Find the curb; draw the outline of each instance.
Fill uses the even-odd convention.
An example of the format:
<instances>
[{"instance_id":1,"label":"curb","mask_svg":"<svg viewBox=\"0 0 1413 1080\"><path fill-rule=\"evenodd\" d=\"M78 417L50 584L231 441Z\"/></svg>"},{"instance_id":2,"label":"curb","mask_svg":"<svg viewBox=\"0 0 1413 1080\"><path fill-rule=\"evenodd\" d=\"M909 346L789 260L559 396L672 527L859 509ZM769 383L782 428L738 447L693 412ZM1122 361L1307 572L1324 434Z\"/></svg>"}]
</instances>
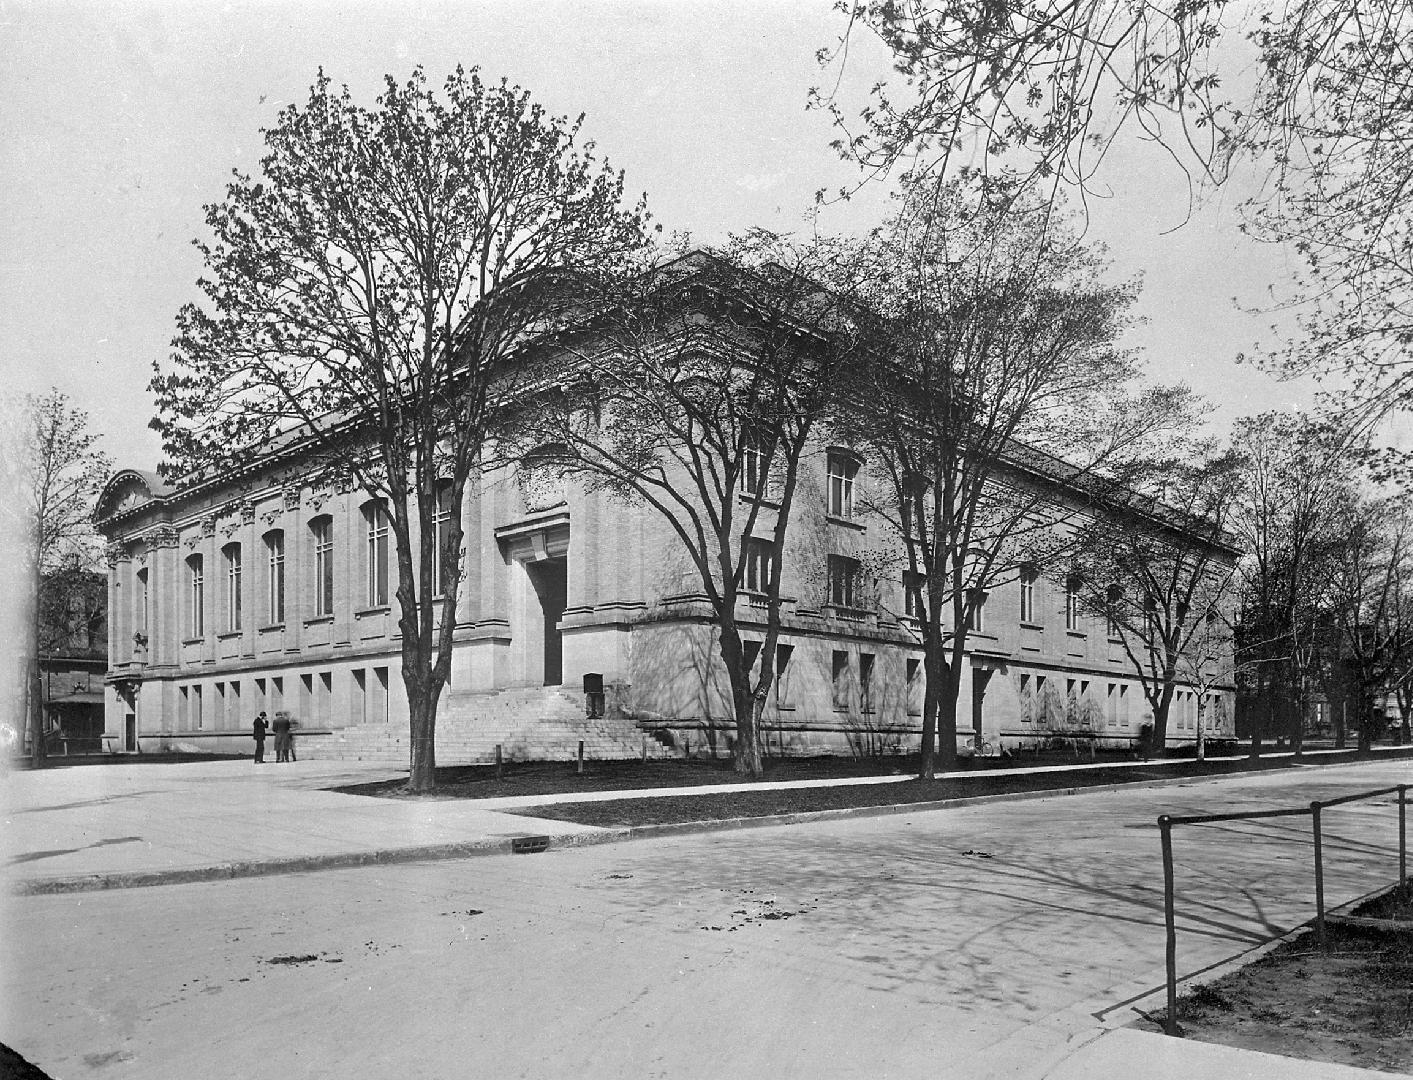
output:
<instances>
[{"instance_id":1,"label":"curb","mask_svg":"<svg viewBox=\"0 0 1413 1080\"><path fill-rule=\"evenodd\" d=\"M589 832L478 839L422 846L220 863L197 867L41 878L18 881L8 890L13 896L51 895L175 884L184 884L409 862L446 860L515 853L515 842L531 836L548 842L539 851L592 846L655 838L929 812L996 803L1018 802L1124 790L1142 790L1216 781L1252 774L1239 773L1063 787L910 803L894 803L783 814L637 826L595 827ZM1312 768L1348 766L1349 762L1312 764ZM514 816L514 809L502 809L502 813Z\"/></svg>"}]
</instances>

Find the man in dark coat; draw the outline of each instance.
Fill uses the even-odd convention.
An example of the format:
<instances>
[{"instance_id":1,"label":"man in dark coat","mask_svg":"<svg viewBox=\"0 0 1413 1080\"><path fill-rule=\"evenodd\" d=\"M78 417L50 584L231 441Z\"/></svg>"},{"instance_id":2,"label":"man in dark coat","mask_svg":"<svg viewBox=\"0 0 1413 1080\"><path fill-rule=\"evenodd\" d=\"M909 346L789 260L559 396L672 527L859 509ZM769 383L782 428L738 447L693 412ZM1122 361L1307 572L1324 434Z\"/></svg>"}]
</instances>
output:
<instances>
[{"instance_id":1,"label":"man in dark coat","mask_svg":"<svg viewBox=\"0 0 1413 1080\"><path fill-rule=\"evenodd\" d=\"M277 711L274 722L276 757L276 762L286 762L290 760L290 720L288 714L282 711Z\"/></svg>"},{"instance_id":2,"label":"man in dark coat","mask_svg":"<svg viewBox=\"0 0 1413 1080\"><path fill-rule=\"evenodd\" d=\"M264 746L267 728L266 716L265 712L259 712L253 724L253 737L255 741L254 763L264 763Z\"/></svg>"}]
</instances>

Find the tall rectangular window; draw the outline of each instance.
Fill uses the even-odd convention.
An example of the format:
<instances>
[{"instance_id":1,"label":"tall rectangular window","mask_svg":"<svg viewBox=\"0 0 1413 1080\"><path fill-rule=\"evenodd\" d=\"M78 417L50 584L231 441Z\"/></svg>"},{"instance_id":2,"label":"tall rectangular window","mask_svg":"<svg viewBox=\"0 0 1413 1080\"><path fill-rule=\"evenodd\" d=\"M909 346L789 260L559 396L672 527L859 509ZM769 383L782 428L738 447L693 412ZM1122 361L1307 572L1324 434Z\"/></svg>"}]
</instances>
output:
<instances>
[{"instance_id":1,"label":"tall rectangular window","mask_svg":"<svg viewBox=\"0 0 1413 1080\"><path fill-rule=\"evenodd\" d=\"M772 541L748 536L745 540L745 562L742 588L752 592L764 593L768 591L773 580L774 551Z\"/></svg>"},{"instance_id":2,"label":"tall rectangular window","mask_svg":"<svg viewBox=\"0 0 1413 1080\"><path fill-rule=\"evenodd\" d=\"M367 551L366 555L367 583L366 601L369 607L387 606L388 600L389 530L387 515L381 506L372 502L363 509L367 528Z\"/></svg>"},{"instance_id":3,"label":"tall rectangular window","mask_svg":"<svg viewBox=\"0 0 1413 1080\"><path fill-rule=\"evenodd\" d=\"M767 478L767 461L759 440L749 435L742 440L739 489L744 495L759 496L765 494Z\"/></svg>"},{"instance_id":4,"label":"tall rectangular window","mask_svg":"<svg viewBox=\"0 0 1413 1080\"><path fill-rule=\"evenodd\" d=\"M203 688L200 684L192 686L191 707L191 724L193 729L199 730L203 728L203 719L202 700Z\"/></svg>"},{"instance_id":5,"label":"tall rectangular window","mask_svg":"<svg viewBox=\"0 0 1413 1080\"><path fill-rule=\"evenodd\" d=\"M230 728L239 728L242 723L242 718L240 698L240 681L231 681L228 686L228 698L227 721L223 726Z\"/></svg>"},{"instance_id":6,"label":"tall rectangular window","mask_svg":"<svg viewBox=\"0 0 1413 1080\"><path fill-rule=\"evenodd\" d=\"M1019 690L1018 694L1020 707L1020 719L1022 723L1028 723L1032 721L1034 716L1033 683L1031 675L1022 673L1019 677Z\"/></svg>"},{"instance_id":7,"label":"tall rectangular window","mask_svg":"<svg viewBox=\"0 0 1413 1080\"><path fill-rule=\"evenodd\" d=\"M204 572L203 557L197 554L189 557L187 561L189 572L189 602L188 629L192 638L204 637Z\"/></svg>"},{"instance_id":8,"label":"tall rectangular window","mask_svg":"<svg viewBox=\"0 0 1413 1080\"><path fill-rule=\"evenodd\" d=\"M214 684L213 711L213 727L219 730L224 726L226 711L225 684L219 681Z\"/></svg>"},{"instance_id":9,"label":"tall rectangular window","mask_svg":"<svg viewBox=\"0 0 1413 1080\"><path fill-rule=\"evenodd\" d=\"M333 613L334 572L333 565L333 523L331 517L323 516L314 520L311 524L314 546L314 616L327 616Z\"/></svg>"},{"instance_id":10,"label":"tall rectangular window","mask_svg":"<svg viewBox=\"0 0 1413 1080\"><path fill-rule=\"evenodd\" d=\"M366 679L366 673L364 669L353 669L353 700L351 704L351 714L356 723L368 723L368 703Z\"/></svg>"},{"instance_id":11,"label":"tall rectangular window","mask_svg":"<svg viewBox=\"0 0 1413 1080\"><path fill-rule=\"evenodd\" d=\"M1111 585L1106 592L1106 632L1109 639L1115 641L1122 640L1121 634L1120 611L1124 599L1122 589L1116 585Z\"/></svg>"},{"instance_id":12,"label":"tall rectangular window","mask_svg":"<svg viewBox=\"0 0 1413 1080\"><path fill-rule=\"evenodd\" d=\"M1030 624L1036 624L1035 587L1038 576L1037 571L1031 567L1023 567L1020 572L1019 585L1019 619L1021 623Z\"/></svg>"},{"instance_id":13,"label":"tall rectangular window","mask_svg":"<svg viewBox=\"0 0 1413 1080\"><path fill-rule=\"evenodd\" d=\"M282 625L285 618L285 539L283 530L273 530L265 535L268 563L267 620L270 625Z\"/></svg>"},{"instance_id":14,"label":"tall rectangular window","mask_svg":"<svg viewBox=\"0 0 1413 1080\"><path fill-rule=\"evenodd\" d=\"M388 719L389 697L389 668L385 667L374 668L375 687L378 697L372 719L385 723Z\"/></svg>"},{"instance_id":15,"label":"tall rectangular window","mask_svg":"<svg viewBox=\"0 0 1413 1080\"><path fill-rule=\"evenodd\" d=\"M791 675L790 666L794 650L794 645L777 645L775 675L773 686L774 695L777 708L792 708L793 704L791 699L789 682Z\"/></svg>"},{"instance_id":16,"label":"tall rectangular window","mask_svg":"<svg viewBox=\"0 0 1413 1080\"><path fill-rule=\"evenodd\" d=\"M926 576L909 571L904 571L903 578L904 600L904 613L906 617L922 621L926 613L923 590L926 582Z\"/></svg>"},{"instance_id":17,"label":"tall rectangular window","mask_svg":"<svg viewBox=\"0 0 1413 1080\"><path fill-rule=\"evenodd\" d=\"M908 716L921 715L923 708L925 687L922 661L917 658L909 658L906 662L905 670L906 692L906 704Z\"/></svg>"},{"instance_id":18,"label":"tall rectangular window","mask_svg":"<svg viewBox=\"0 0 1413 1080\"><path fill-rule=\"evenodd\" d=\"M240 631L242 624L241 586L242 576L242 556L240 544L234 543L226 545L223 549L226 573L226 631Z\"/></svg>"},{"instance_id":19,"label":"tall rectangular window","mask_svg":"<svg viewBox=\"0 0 1413 1080\"><path fill-rule=\"evenodd\" d=\"M1072 576L1066 580L1065 614L1066 630L1071 631L1079 631L1083 628L1080 607L1080 592L1081 584L1078 578Z\"/></svg>"},{"instance_id":20,"label":"tall rectangular window","mask_svg":"<svg viewBox=\"0 0 1413 1080\"><path fill-rule=\"evenodd\" d=\"M828 480L827 493L827 511L830 515L847 519L854 517L854 482L858 467L857 461L851 457L840 453L830 453L827 457Z\"/></svg>"},{"instance_id":21,"label":"tall rectangular window","mask_svg":"<svg viewBox=\"0 0 1413 1080\"><path fill-rule=\"evenodd\" d=\"M149 570L145 568L138 571L136 578L138 594L136 631L145 635L148 631L149 621Z\"/></svg>"},{"instance_id":22,"label":"tall rectangular window","mask_svg":"<svg viewBox=\"0 0 1413 1080\"><path fill-rule=\"evenodd\" d=\"M451 555L448 550L451 515L451 487L449 484L439 487L433 521L433 561L432 592L434 597L444 595L449 570L452 566Z\"/></svg>"},{"instance_id":23,"label":"tall rectangular window","mask_svg":"<svg viewBox=\"0 0 1413 1080\"><path fill-rule=\"evenodd\" d=\"M858 599L857 581L860 564L856 560L843 556L832 555L828 556L827 571L829 604L840 607L854 608Z\"/></svg>"},{"instance_id":24,"label":"tall rectangular window","mask_svg":"<svg viewBox=\"0 0 1413 1080\"><path fill-rule=\"evenodd\" d=\"M875 655L868 653L859 653L859 676L860 708L862 713L869 713L873 711L873 687L875 663Z\"/></svg>"},{"instance_id":25,"label":"tall rectangular window","mask_svg":"<svg viewBox=\"0 0 1413 1080\"><path fill-rule=\"evenodd\" d=\"M846 710L849 705L849 655L847 651L834 650L832 654L831 681L832 705L835 710Z\"/></svg>"}]
</instances>

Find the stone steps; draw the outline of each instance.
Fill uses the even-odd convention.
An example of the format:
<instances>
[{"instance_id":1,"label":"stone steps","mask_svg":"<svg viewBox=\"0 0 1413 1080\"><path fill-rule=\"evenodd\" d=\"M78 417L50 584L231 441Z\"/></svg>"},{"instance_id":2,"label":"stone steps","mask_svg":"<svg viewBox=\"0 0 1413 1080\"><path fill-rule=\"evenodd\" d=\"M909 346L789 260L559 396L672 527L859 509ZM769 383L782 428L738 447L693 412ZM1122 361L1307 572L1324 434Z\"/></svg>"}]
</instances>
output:
<instances>
[{"instance_id":1,"label":"stone steps","mask_svg":"<svg viewBox=\"0 0 1413 1080\"><path fill-rule=\"evenodd\" d=\"M643 752L644 737L634 720L621 716L589 718L584 715L582 694L554 687L509 689L483 694L448 695L441 703L437 720L436 757L439 765L494 762L496 746L501 746L503 760L574 760L582 740L586 759L610 760L640 757ZM405 766L410 758L410 735L404 723L359 724L335 730L332 735L307 738L297 743L297 752L311 760L358 760ZM646 740L647 752L652 758L673 755L650 737Z\"/></svg>"}]
</instances>

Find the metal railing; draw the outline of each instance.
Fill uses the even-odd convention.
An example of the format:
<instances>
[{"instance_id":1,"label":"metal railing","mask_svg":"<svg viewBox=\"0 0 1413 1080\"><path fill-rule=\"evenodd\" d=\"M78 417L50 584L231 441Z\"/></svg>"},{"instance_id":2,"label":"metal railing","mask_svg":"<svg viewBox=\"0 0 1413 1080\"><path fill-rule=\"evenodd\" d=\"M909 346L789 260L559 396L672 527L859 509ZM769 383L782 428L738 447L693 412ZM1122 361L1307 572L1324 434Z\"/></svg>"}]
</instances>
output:
<instances>
[{"instance_id":1,"label":"metal railing","mask_svg":"<svg viewBox=\"0 0 1413 1080\"><path fill-rule=\"evenodd\" d=\"M1316 907L1315 923L1318 945L1323 950L1327 947L1325 923L1324 878L1321 810L1334 806L1397 793L1398 799L1399 872L1398 883L1400 889L1406 889L1407 882L1406 808L1408 784L1399 785L1325 800L1313 801L1306 807L1273 810L1185 816L1162 815L1157 819L1162 847L1166 936L1166 978L1167 1006L1164 1028L1166 1034L1176 1036L1182 1035L1177 1013L1176 936L1172 828L1176 825L1193 825L1240 820L1250 820L1309 815L1312 821Z\"/></svg>"}]
</instances>

